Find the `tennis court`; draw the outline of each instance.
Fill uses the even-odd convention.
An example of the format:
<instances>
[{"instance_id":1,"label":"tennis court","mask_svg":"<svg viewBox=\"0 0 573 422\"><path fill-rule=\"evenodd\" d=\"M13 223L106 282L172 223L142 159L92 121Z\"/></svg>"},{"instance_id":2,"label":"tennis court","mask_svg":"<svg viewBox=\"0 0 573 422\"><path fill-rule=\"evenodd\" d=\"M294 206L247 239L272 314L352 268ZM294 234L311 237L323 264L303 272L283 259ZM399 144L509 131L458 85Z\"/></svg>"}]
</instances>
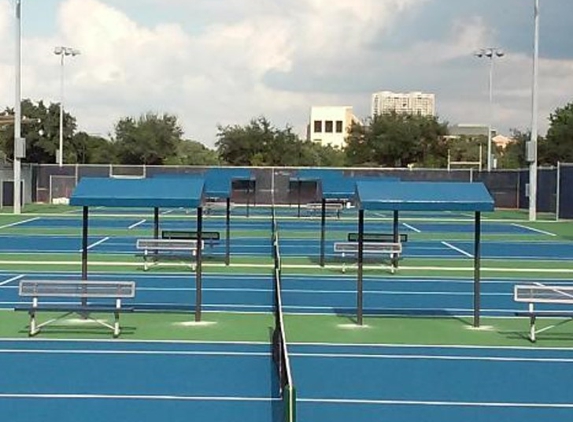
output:
<instances>
[{"instance_id":1,"label":"tennis court","mask_svg":"<svg viewBox=\"0 0 573 422\"><path fill-rule=\"evenodd\" d=\"M356 326L356 271L341 273L339 259L333 254L333 244L356 230L356 211L344 210L341 218L327 218L327 266L318 266L320 220L315 217L297 217L295 207L277 213L280 288L288 354L296 395L296 421L438 420L443 421L475 420L568 421L573 413L573 394L567 388L573 368L573 327L554 317L539 322L548 330L541 333L535 346L527 340L528 321L513 314L527 308L513 300L513 286L524 282L570 286L572 244L566 223L543 222L532 225L524 221L490 216L482 223L482 329L472 328L473 284L471 221L464 215L432 213L422 222L419 215L401 220L400 231L408 233L397 275L377 266L367 266L364 278L365 326ZM223 264L224 241L205 251L202 289L204 317L200 324L194 321L197 277L185 264L177 262L161 265L144 272L135 248L137 238L149 236L154 227L148 210L136 215L101 209L90 220L90 280L135 281L137 296L126 303L143 311L122 316L122 337L111 341L110 333L77 318L54 325L32 340L27 338L28 315L10 310L27 302L17 294L20 280L61 280L80 278L81 219L77 212L15 217L0 215L0 318L0 361L4 370L0 385L0 409L19 420L149 421L168 420L267 421L285 420L285 407L273 344L276 302L276 252L271 241L271 210L257 206L249 218L240 214L231 218L231 266ZM194 213L176 209L165 215L160 228L178 230L195 229ZM366 219L367 232L387 232L392 230L392 216L374 215ZM204 219L204 230L225 231L225 219L216 214ZM545 305L542 309L559 310L568 306Z\"/></svg>"}]
</instances>

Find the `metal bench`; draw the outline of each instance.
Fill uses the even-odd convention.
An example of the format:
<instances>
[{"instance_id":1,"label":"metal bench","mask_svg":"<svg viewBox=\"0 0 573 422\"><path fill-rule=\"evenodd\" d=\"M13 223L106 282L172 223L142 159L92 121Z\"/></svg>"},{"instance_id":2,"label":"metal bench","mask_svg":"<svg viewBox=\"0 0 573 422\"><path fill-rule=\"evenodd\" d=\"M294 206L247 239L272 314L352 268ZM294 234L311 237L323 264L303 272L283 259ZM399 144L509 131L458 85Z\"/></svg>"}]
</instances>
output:
<instances>
[{"instance_id":1,"label":"metal bench","mask_svg":"<svg viewBox=\"0 0 573 422\"><path fill-rule=\"evenodd\" d=\"M325 213L332 213L332 212L336 213L337 218L340 218L341 212L344 207L342 203L334 202L327 202L325 205ZM322 212L322 202L314 202L306 204L306 208L312 216L316 214Z\"/></svg>"},{"instance_id":2,"label":"metal bench","mask_svg":"<svg viewBox=\"0 0 573 422\"><path fill-rule=\"evenodd\" d=\"M363 241L370 243L394 243L394 233L363 233ZM358 242L358 233L350 232L347 236L348 242ZM404 243L408 241L408 234L403 233L399 233L398 240L400 243Z\"/></svg>"},{"instance_id":3,"label":"metal bench","mask_svg":"<svg viewBox=\"0 0 573 422\"><path fill-rule=\"evenodd\" d=\"M548 330L554 326L547 327L539 330L536 329L536 320L540 317L548 317L573 319L573 311L535 310L535 304L544 304L573 305L573 286L567 286L545 285L538 283L530 285L514 285L514 301L528 304L528 310L514 313L517 316L529 317L529 338L531 342L536 342L537 334Z\"/></svg>"},{"instance_id":4,"label":"metal bench","mask_svg":"<svg viewBox=\"0 0 573 422\"><path fill-rule=\"evenodd\" d=\"M226 207L227 207L226 201L223 201L215 199L207 199L203 206L204 214L209 215L217 211L226 211ZM230 203L230 208L231 210L235 208L235 204L234 203Z\"/></svg>"},{"instance_id":5,"label":"metal bench","mask_svg":"<svg viewBox=\"0 0 573 422\"><path fill-rule=\"evenodd\" d=\"M363 242L363 254L367 256L381 256L388 255L391 259L390 269L393 275L397 268L396 261L402 253L402 243L397 243ZM359 244L356 242L336 242L334 245L334 252L341 254L343 261L342 272L346 272L346 265L345 258L349 256L354 257L358 257L358 248Z\"/></svg>"},{"instance_id":6,"label":"metal bench","mask_svg":"<svg viewBox=\"0 0 573 422\"><path fill-rule=\"evenodd\" d=\"M79 280L69 281L47 280L22 280L19 284L19 296L32 298L31 304L14 307L15 311L28 311L30 318L29 336L33 336L39 333L43 327L65 318L72 314L78 314L84 319L90 320L113 331L113 336L117 338L120 334L119 313L133 312L133 307L122 307L122 299L135 297L135 283L130 281L91 281ZM38 323L37 316L38 312L63 312L64 314L56 318L51 319L42 323ZM113 324L91 317L91 313L111 313L115 316ZM44 298L75 299L77 301L40 303ZM88 301L96 298L99 301L92 303ZM110 305L109 300L114 301Z\"/></svg>"},{"instance_id":7,"label":"metal bench","mask_svg":"<svg viewBox=\"0 0 573 422\"><path fill-rule=\"evenodd\" d=\"M197 240L191 239L160 239L151 238L147 239L138 239L136 243L136 249L143 252L139 255L142 256L144 261L144 271L148 270L150 263L156 264L162 260L170 260L191 261L193 270L195 267L195 258L197 250ZM205 243L202 242L202 249Z\"/></svg>"},{"instance_id":8,"label":"metal bench","mask_svg":"<svg viewBox=\"0 0 573 422\"><path fill-rule=\"evenodd\" d=\"M197 231L177 230L163 230L161 234L161 238L164 239L189 240L197 240L198 236ZM212 231L201 232L204 245L211 248L220 243L220 232Z\"/></svg>"}]
</instances>

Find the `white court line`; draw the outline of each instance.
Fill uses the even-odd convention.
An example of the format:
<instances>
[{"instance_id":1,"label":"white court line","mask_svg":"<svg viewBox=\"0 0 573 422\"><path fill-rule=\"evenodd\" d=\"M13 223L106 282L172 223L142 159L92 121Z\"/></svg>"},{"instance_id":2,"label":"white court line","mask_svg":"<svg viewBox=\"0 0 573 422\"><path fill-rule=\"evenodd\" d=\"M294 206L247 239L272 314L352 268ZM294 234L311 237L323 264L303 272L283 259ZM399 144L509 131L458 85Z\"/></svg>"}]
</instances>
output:
<instances>
[{"instance_id":1,"label":"white court line","mask_svg":"<svg viewBox=\"0 0 573 422\"><path fill-rule=\"evenodd\" d=\"M515 223L513 223L510 225L517 227L532 231L537 233L544 234L550 236L555 237L558 236L554 233L553 233L539 229L534 228L519 224Z\"/></svg>"},{"instance_id":2,"label":"white court line","mask_svg":"<svg viewBox=\"0 0 573 422\"><path fill-rule=\"evenodd\" d=\"M421 233L421 230L418 229L407 223L402 223L403 225L404 226L411 230L412 230L417 233Z\"/></svg>"},{"instance_id":3,"label":"white court line","mask_svg":"<svg viewBox=\"0 0 573 422\"><path fill-rule=\"evenodd\" d=\"M138 355L193 356L230 356L261 357L267 357L271 356L271 352L244 352L222 351L174 351L164 350L160 351L154 350L92 350L70 349L22 349L16 348L14 349L0 349L0 354L34 354L57 355L61 354L80 355Z\"/></svg>"},{"instance_id":4,"label":"white court line","mask_svg":"<svg viewBox=\"0 0 573 422\"><path fill-rule=\"evenodd\" d=\"M18 275L2 282L0 282L0 286L4 286L14 281L16 281L26 276L24 275Z\"/></svg>"},{"instance_id":5,"label":"white court line","mask_svg":"<svg viewBox=\"0 0 573 422\"><path fill-rule=\"evenodd\" d=\"M405 405L428 406L466 407L501 407L524 408L542 408L569 409L573 408L573 403L529 403L525 402L521 403L515 402L474 402L452 401L435 401L413 400L397 400L383 399L379 400L373 399L332 399L328 398L324 399L316 398L311 399L305 398L297 398L297 402L318 403L356 404L381 405Z\"/></svg>"},{"instance_id":6,"label":"white court line","mask_svg":"<svg viewBox=\"0 0 573 422\"><path fill-rule=\"evenodd\" d=\"M130 230L146 222L147 220L145 219L143 219L129 226L128 229Z\"/></svg>"},{"instance_id":7,"label":"white court line","mask_svg":"<svg viewBox=\"0 0 573 422\"><path fill-rule=\"evenodd\" d=\"M290 352L290 356L317 358L331 358L335 359L339 358L368 359L389 359L412 360L436 360L459 361L481 361L506 362L563 363L573 363L573 359L569 358L539 358L517 357L475 356L451 355L420 355L398 354L374 354L330 353L296 353Z\"/></svg>"},{"instance_id":8,"label":"white court line","mask_svg":"<svg viewBox=\"0 0 573 422\"><path fill-rule=\"evenodd\" d=\"M473 258L473 255L461 249L454 246L447 242L443 241L441 243L445 246L450 248L468 257Z\"/></svg>"},{"instance_id":9,"label":"white court line","mask_svg":"<svg viewBox=\"0 0 573 422\"><path fill-rule=\"evenodd\" d=\"M171 209L161 212L161 215L164 215L169 214L175 211L175 209Z\"/></svg>"},{"instance_id":10,"label":"white court line","mask_svg":"<svg viewBox=\"0 0 573 422\"><path fill-rule=\"evenodd\" d=\"M35 217L33 218L32 218L16 222L0 226L0 230L1 229L12 227L30 222L35 221L40 219L40 217Z\"/></svg>"},{"instance_id":11,"label":"white court line","mask_svg":"<svg viewBox=\"0 0 573 422\"><path fill-rule=\"evenodd\" d=\"M93 248L96 246L101 244L110 239L110 237L106 237L102 239L93 243L87 247L88 250ZM80 249L79 252L82 252L83 250L84 249Z\"/></svg>"},{"instance_id":12,"label":"white court line","mask_svg":"<svg viewBox=\"0 0 573 422\"><path fill-rule=\"evenodd\" d=\"M59 394L41 393L35 394L29 393L17 393L13 394L7 393L1 393L0 398L15 398L38 399L63 399L67 400L78 399L91 399L128 400L183 401L221 401L236 402L240 401L251 402L263 402L282 401L282 398L264 397L206 396L158 395L113 394Z\"/></svg>"}]
</instances>

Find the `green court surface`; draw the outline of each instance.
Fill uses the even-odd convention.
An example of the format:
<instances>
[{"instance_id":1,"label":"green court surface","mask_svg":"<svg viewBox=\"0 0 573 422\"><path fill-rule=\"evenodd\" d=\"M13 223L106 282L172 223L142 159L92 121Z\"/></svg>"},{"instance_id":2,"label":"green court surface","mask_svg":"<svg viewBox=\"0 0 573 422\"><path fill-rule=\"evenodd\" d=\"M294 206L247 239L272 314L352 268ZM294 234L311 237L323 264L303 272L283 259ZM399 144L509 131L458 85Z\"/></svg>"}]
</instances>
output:
<instances>
[{"instance_id":1,"label":"green court surface","mask_svg":"<svg viewBox=\"0 0 573 422\"><path fill-rule=\"evenodd\" d=\"M496 346L503 347L573 347L573 327L563 324L563 320L549 318L542 321L539 328L562 324L551 330L550 338L542 338L534 345L527 340L527 321L523 319L507 318L483 318L481 328L473 329L471 318L439 317L426 318L420 317L366 317L363 326L357 326L354 317L326 315L286 315L285 320L289 343L377 344L420 345ZM122 332L120 340L230 342L269 342L274 321L271 314L227 313L209 312L204 314L201 323L196 323L192 313L147 313L126 315L121 318ZM49 339L110 339L109 330L102 329L98 326L73 320L68 322L64 320L43 332L38 338ZM0 338L28 338L28 317L23 313L1 311ZM41 318L47 320L58 315L46 312ZM108 314L97 315L93 317L105 320L110 318Z\"/></svg>"}]
</instances>

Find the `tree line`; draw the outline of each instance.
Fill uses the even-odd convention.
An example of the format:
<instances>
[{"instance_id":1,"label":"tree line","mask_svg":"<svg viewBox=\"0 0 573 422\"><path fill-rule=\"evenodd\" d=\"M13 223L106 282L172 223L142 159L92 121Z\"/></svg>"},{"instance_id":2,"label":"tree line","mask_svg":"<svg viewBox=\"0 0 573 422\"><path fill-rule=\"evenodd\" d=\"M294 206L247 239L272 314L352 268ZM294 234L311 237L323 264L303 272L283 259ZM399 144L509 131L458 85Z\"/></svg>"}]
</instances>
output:
<instances>
[{"instance_id":1,"label":"tree line","mask_svg":"<svg viewBox=\"0 0 573 422\"><path fill-rule=\"evenodd\" d=\"M414 115L387 114L352 123L346 135L346 147L342 149L323 145L302 138L293 132L293 127L277 128L264 116L254 118L244 125L218 126L215 148L211 149L200 142L186 138L176 116L168 114L147 113L138 117L124 117L114 124L114 133L107 138L78 131L76 117L64 112L64 163L93 164L160 165L219 165L242 166L402 167L445 168L450 161L486 162L487 136L467 137L448 137L448 125L438 118ZM27 155L25 161L33 163L55 163L59 144L59 103L47 104L26 99L22 103L22 113L26 118L22 128L22 136L27 139ZM549 118L550 126L546 136L538 138L538 161L540 165L555 165L559 162L573 162L573 102L554 111ZM514 141L505 148L492 147L500 169L526 168L526 143L530 138L530 132L513 130L511 137ZM11 160L13 155L13 127L8 123L0 127L0 148L6 160ZM6 108L4 114L13 115L13 110Z\"/></svg>"}]
</instances>

